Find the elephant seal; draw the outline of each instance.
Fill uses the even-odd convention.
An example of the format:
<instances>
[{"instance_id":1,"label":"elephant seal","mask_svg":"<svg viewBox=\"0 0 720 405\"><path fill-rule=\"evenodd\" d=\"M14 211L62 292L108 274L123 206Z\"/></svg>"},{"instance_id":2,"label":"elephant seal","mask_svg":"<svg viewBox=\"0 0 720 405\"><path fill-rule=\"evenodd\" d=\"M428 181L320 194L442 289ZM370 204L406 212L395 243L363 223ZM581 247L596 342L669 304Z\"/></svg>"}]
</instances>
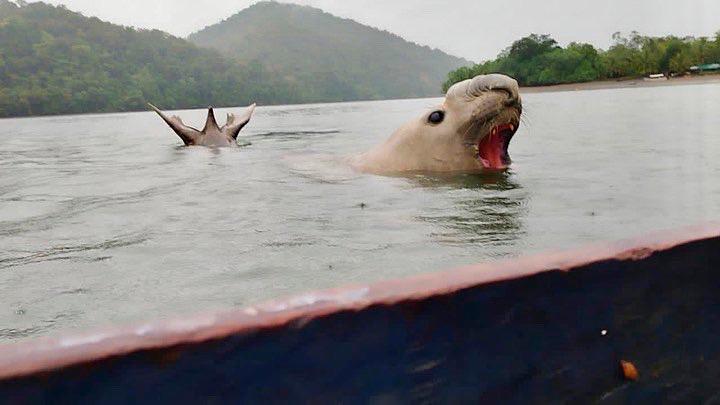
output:
<instances>
[{"instance_id":1,"label":"elephant seal","mask_svg":"<svg viewBox=\"0 0 720 405\"><path fill-rule=\"evenodd\" d=\"M511 162L508 152L509 145L518 128L522 110L522 105L517 81L505 75L492 74L479 76L456 84L449 89L443 104L401 127L384 143L365 153L350 159L350 163L354 168L363 172L382 174L409 172L478 172L488 170L505 170Z\"/></svg>"},{"instance_id":2,"label":"elephant seal","mask_svg":"<svg viewBox=\"0 0 720 405\"><path fill-rule=\"evenodd\" d=\"M210 107L208 113L207 121L203 130L198 130L192 127L185 125L181 119L177 116L169 117L154 105L148 104L173 130L183 141L186 146L237 147L237 138L240 132L249 122L257 104L251 104L239 117L228 113L226 125L219 127L214 115L214 109Z\"/></svg>"}]
</instances>

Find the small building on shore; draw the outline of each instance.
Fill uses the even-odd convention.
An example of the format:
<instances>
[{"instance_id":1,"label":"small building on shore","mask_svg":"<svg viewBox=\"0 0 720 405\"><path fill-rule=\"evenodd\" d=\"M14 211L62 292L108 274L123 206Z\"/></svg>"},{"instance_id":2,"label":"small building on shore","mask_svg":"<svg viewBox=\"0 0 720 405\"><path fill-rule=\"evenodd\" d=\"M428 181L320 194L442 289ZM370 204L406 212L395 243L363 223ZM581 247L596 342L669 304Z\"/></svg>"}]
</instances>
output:
<instances>
[{"instance_id":1,"label":"small building on shore","mask_svg":"<svg viewBox=\"0 0 720 405\"><path fill-rule=\"evenodd\" d=\"M720 63L709 63L711 64L706 64L698 65L690 67L690 72L693 73L713 72L717 72L720 71Z\"/></svg>"}]
</instances>

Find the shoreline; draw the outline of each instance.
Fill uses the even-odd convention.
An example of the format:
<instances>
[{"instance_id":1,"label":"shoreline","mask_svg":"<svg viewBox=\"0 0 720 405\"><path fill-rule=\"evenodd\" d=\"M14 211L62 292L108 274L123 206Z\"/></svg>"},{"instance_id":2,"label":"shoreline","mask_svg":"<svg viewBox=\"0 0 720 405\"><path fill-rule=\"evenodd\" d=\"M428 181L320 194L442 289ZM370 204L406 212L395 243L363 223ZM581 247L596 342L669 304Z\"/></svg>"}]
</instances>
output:
<instances>
[{"instance_id":1,"label":"shoreline","mask_svg":"<svg viewBox=\"0 0 720 405\"><path fill-rule=\"evenodd\" d=\"M688 85L713 84L720 84L720 74L707 74L699 76L683 76L666 80L648 81L642 78L638 79L622 79L597 81L582 83L574 83L544 86L536 86L522 87L520 91L527 94L538 93L576 91L613 89L654 87Z\"/></svg>"},{"instance_id":2,"label":"shoreline","mask_svg":"<svg viewBox=\"0 0 720 405\"><path fill-rule=\"evenodd\" d=\"M646 81L642 79L622 79L597 81L582 83L574 83L544 86L535 86L521 87L521 92L525 94L579 91L633 88L712 84L720 84L720 73L697 76L686 76L657 81ZM64 113L41 115L0 116L0 120L9 120L43 118L96 115L142 113L151 110L140 109L136 110L87 112L70 114ZM309 103L287 104L266 104L261 107L311 106L318 105L386 101L421 99L439 98L444 96L438 94L437 96L391 99L378 99L343 101L332 101ZM171 109L168 111L187 111L204 109L204 107L191 108ZM231 108L240 108L237 106L220 106L216 109Z\"/></svg>"}]
</instances>

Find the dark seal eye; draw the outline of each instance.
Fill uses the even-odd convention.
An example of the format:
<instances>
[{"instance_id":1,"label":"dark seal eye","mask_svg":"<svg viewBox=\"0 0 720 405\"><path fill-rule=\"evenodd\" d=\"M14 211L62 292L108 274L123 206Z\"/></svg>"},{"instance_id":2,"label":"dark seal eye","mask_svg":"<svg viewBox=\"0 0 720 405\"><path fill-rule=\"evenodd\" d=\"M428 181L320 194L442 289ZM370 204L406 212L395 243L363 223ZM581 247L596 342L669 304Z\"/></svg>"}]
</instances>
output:
<instances>
[{"instance_id":1,"label":"dark seal eye","mask_svg":"<svg viewBox=\"0 0 720 405\"><path fill-rule=\"evenodd\" d=\"M429 117L428 116L428 121L433 124L438 124L442 123L445 117L445 113L442 111L436 111L432 113L431 113Z\"/></svg>"}]
</instances>

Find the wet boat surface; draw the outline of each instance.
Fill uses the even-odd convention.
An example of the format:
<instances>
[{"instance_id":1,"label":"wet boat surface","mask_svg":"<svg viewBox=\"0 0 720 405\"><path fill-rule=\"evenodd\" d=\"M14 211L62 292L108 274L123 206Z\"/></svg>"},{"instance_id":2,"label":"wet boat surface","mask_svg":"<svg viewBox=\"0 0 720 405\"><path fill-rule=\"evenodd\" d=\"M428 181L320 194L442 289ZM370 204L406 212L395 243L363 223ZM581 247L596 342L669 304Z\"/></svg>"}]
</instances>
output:
<instances>
[{"instance_id":1,"label":"wet boat surface","mask_svg":"<svg viewBox=\"0 0 720 405\"><path fill-rule=\"evenodd\" d=\"M0 347L0 402L14 403L139 402L161 403L216 400L226 402L382 402L511 402L702 402L720 399L720 304L720 223L560 253L533 256L392 281L314 293L232 312L144 324L72 337L41 339ZM621 362L629 362L638 374L635 382L621 371Z\"/></svg>"}]
</instances>

